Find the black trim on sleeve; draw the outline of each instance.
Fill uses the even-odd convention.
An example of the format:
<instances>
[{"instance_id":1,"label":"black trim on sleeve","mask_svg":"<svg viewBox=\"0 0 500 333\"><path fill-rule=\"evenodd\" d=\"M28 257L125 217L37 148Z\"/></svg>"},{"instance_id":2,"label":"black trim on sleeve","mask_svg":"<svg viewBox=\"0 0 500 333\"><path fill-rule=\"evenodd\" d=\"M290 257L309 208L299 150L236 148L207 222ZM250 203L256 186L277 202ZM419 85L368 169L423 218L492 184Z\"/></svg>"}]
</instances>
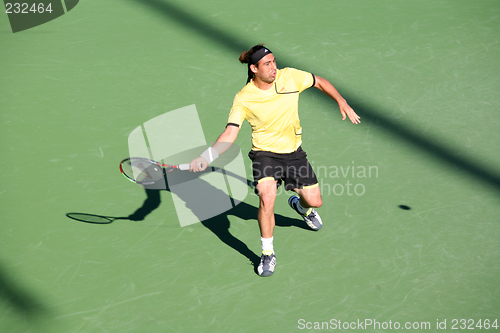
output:
<instances>
[{"instance_id":1,"label":"black trim on sleeve","mask_svg":"<svg viewBox=\"0 0 500 333\"><path fill-rule=\"evenodd\" d=\"M226 126L227 129L227 126L232 126L239 127L241 126L235 123L228 123Z\"/></svg>"},{"instance_id":2,"label":"black trim on sleeve","mask_svg":"<svg viewBox=\"0 0 500 333\"><path fill-rule=\"evenodd\" d=\"M316 82L315 75L311 73L313 80L312 86L310 87L314 87Z\"/></svg>"}]
</instances>

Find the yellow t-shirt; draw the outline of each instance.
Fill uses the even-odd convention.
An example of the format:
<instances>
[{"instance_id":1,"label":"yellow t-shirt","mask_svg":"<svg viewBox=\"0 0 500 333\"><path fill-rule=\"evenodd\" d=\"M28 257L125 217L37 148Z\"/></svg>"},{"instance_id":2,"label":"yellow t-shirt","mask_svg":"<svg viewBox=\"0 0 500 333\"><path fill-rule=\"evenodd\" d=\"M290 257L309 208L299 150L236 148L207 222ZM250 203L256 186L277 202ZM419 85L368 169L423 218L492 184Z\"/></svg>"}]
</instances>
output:
<instances>
[{"instance_id":1,"label":"yellow t-shirt","mask_svg":"<svg viewBox=\"0 0 500 333\"><path fill-rule=\"evenodd\" d=\"M314 85L314 76L310 73L291 68L285 68L278 71L272 87L268 91L257 88L251 80L241 91L236 94L229 116L228 123L240 126L245 118L252 127L252 150L267 151L278 153L290 153L296 150L302 144L301 137L302 132L298 114L298 100L300 92Z\"/></svg>"}]
</instances>

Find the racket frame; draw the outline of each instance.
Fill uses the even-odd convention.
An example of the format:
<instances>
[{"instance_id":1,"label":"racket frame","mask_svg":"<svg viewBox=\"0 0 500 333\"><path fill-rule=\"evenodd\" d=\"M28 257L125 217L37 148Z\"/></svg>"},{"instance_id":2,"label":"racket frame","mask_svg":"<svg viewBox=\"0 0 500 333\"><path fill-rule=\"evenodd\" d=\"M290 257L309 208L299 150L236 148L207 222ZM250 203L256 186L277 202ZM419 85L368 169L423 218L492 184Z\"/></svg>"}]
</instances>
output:
<instances>
[{"instance_id":1,"label":"racket frame","mask_svg":"<svg viewBox=\"0 0 500 333\"><path fill-rule=\"evenodd\" d=\"M190 170L190 164L170 165L166 164L155 161L147 158L141 157L130 157L125 159L120 162L120 171L123 176L130 181L137 184L146 185L150 185L155 183L156 181L143 182L137 181L125 173L123 169L122 165L128 161L138 160L158 166L162 168L164 176L168 172L170 172L176 169L183 170ZM167 171L166 169L171 169Z\"/></svg>"}]
</instances>

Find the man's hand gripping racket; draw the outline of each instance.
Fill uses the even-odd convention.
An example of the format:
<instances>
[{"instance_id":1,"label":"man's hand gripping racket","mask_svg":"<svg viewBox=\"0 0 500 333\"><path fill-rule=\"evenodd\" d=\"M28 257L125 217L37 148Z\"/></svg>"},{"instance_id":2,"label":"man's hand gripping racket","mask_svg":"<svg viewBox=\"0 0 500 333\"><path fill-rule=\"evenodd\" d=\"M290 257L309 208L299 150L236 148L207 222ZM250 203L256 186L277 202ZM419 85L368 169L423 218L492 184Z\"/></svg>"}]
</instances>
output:
<instances>
[{"instance_id":1,"label":"man's hand gripping racket","mask_svg":"<svg viewBox=\"0 0 500 333\"><path fill-rule=\"evenodd\" d=\"M198 158L196 158L191 162L190 167L190 171L194 172L198 172L203 171L216 159L219 157L219 153L217 151L214 147L210 147L204 151Z\"/></svg>"}]
</instances>

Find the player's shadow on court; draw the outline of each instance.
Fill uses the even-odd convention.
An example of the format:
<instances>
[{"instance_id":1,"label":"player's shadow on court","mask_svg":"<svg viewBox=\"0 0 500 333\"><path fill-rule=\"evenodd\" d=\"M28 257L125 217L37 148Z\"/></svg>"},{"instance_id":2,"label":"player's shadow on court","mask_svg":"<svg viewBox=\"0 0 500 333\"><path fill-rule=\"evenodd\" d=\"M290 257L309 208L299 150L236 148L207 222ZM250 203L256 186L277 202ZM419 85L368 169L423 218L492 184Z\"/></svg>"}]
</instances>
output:
<instances>
[{"instance_id":1,"label":"player's shadow on court","mask_svg":"<svg viewBox=\"0 0 500 333\"><path fill-rule=\"evenodd\" d=\"M203 219L206 207L203 205L199 205L200 200L193 192L193 188L184 188L184 190L175 189L174 193L184 202L186 206L195 216L199 217L199 221L224 243L248 259L253 266L255 273L261 257L255 253L242 241L230 233L230 223L229 216L234 216L246 221L253 220L256 228L255 232L256 236L259 235L257 218L258 214L258 208L243 202L222 213L207 219ZM70 219L93 224L109 224L117 220L121 220L142 221L151 213L161 205L161 191L166 189L160 187L164 184L156 184L144 188L146 196L146 198L141 206L128 216L118 217L103 216L99 215L80 213L70 213L66 214ZM188 180L198 178L195 192L210 198L211 202L215 202L229 199L228 195L215 187L201 178L199 178L204 173L189 173L181 171L176 171L187 175ZM295 227L306 230L311 231L303 220L291 218L275 213L275 221L277 227ZM247 179L228 172L228 175L241 181L248 185L253 183ZM173 192L167 184L166 191Z\"/></svg>"},{"instance_id":2,"label":"player's shadow on court","mask_svg":"<svg viewBox=\"0 0 500 333\"><path fill-rule=\"evenodd\" d=\"M186 207L196 216L200 222L224 243L247 258L253 264L255 272L260 261L260 256L256 254L242 241L230 233L230 223L229 216L234 216L244 220L254 220L256 229L255 234L258 235L258 224L257 220L258 212L258 208L243 202L241 202L230 209L215 216L205 219L207 206L207 202L200 205L200 201L209 200L212 204L227 201L228 197L227 193L215 187L200 177L204 173L188 173L180 171L176 171L181 175L187 177L182 180L187 181L197 178L195 188L187 186L179 188L167 185L167 190L173 193L184 202ZM145 188L147 199L140 208L130 215L130 219L142 219L159 206L161 200L159 191ZM275 213L275 218L276 226L281 227L295 227L311 231L303 220L289 218ZM253 183L247 179L231 173L227 172L228 176L232 177L249 185Z\"/></svg>"},{"instance_id":3,"label":"player's shadow on court","mask_svg":"<svg viewBox=\"0 0 500 333\"><path fill-rule=\"evenodd\" d=\"M224 243L249 259L254 266L255 271L260 262L260 256L259 256L249 249L247 245L230 233L230 223L229 216L234 216L244 220L254 220L256 229L255 231L256 237L258 234L258 227L257 220L258 208L243 202L224 213L201 222L205 227L211 231ZM296 227L311 231L303 221L301 220L289 218L275 213L275 218L276 226L281 227Z\"/></svg>"}]
</instances>

